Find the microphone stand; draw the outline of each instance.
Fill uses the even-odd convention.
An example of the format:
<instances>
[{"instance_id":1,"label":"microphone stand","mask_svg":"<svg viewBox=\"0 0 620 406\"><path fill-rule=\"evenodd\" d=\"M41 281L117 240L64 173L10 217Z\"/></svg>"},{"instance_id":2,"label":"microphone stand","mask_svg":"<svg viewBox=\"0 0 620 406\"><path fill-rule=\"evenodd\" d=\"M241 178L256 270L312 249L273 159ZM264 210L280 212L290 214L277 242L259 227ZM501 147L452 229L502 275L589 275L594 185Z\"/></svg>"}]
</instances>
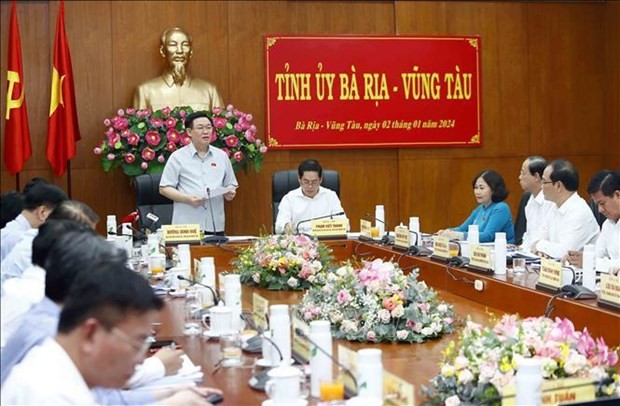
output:
<instances>
[{"instance_id":1,"label":"microphone stand","mask_svg":"<svg viewBox=\"0 0 620 406\"><path fill-rule=\"evenodd\" d=\"M299 222L298 223L296 227L296 234L300 234L300 233L299 229L301 224L317 220L328 218L332 218L335 216L340 216L346 214L343 212L339 212L337 213L331 214L312 218L303 220Z\"/></svg>"},{"instance_id":2,"label":"microphone stand","mask_svg":"<svg viewBox=\"0 0 620 406\"><path fill-rule=\"evenodd\" d=\"M213 207L211 199L210 188L207 188L207 191L209 207L212 223L214 235L207 236L203 238L202 242L206 244L215 244L217 245L225 243L228 241L228 238L224 236L215 235L216 231L216 226L213 211Z\"/></svg>"},{"instance_id":3,"label":"microphone stand","mask_svg":"<svg viewBox=\"0 0 620 406\"><path fill-rule=\"evenodd\" d=\"M411 245L409 248L409 253L410 253L415 256L427 256L432 254L432 251L429 249L420 244L420 234L422 234L415 231L409 230L409 233L414 234L416 237L416 245Z\"/></svg>"},{"instance_id":4,"label":"microphone stand","mask_svg":"<svg viewBox=\"0 0 620 406\"><path fill-rule=\"evenodd\" d=\"M394 238L391 237L389 228L386 222L379 219L369 213L366 213L366 216L371 218L383 224L386 230L386 235L382 237L381 242L382 244L387 245L394 244Z\"/></svg>"},{"instance_id":5,"label":"microphone stand","mask_svg":"<svg viewBox=\"0 0 620 406\"><path fill-rule=\"evenodd\" d=\"M208 288L212 294L214 298L215 303L216 307L221 301L220 297L219 296L214 289L210 286L196 281L185 277L181 275L177 275L177 278L180 280L186 281L190 283L192 285L197 285Z\"/></svg>"},{"instance_id":6,"label":"microphone stand","mask_svg":"<svg viewBox=\"0 0 620 406\"><path fill-rule=\"evenodd\" d=\"M346 374L350 376L353 381L354 387L354 395L357 395L358 391L358 383L356 378L351 371L336 359L324 349L318 345L307 335L304 332L301 328L297 327L294 331L299 336L306 339L309 342L316 348L330 359L334 363L342 369Z\"/></svg>"}]
</instances>

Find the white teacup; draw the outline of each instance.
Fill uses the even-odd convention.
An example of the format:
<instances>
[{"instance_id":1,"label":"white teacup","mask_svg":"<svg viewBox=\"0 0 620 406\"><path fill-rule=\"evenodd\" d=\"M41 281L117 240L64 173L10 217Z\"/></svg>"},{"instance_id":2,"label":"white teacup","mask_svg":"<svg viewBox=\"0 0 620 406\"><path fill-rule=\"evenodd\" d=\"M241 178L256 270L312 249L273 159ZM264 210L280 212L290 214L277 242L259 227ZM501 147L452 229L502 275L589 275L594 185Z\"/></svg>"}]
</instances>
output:
<instances>
[{"instance_id":1,"label":"white teacup","mask_svg":"<svg viewBox=\"0 0 620 406\"><path fill-rule=\"evenodd\" d=\"M169 270L168 273L167 278L170 289L177 291L179 291L183 288L185 288L181 282L183 282L177 277L179 276L186 277L188 271L184 268L174 267Z\"/></svg>"},{"instance_id":2,"label":"white teacup","mask_svg":"<svg viewBox=\"0 0 620 406\"><path fill-rule=\"evenodd\" d=\"M232 309L224 306L215 306L210 309L208 314L204 315L201 319L203 324L208 330L204 333L214 337L218 337L224 333L232 332ZM207 317L209 317L209 321L207 323Z\"/></svg>"},{"instance_id":3,"label":"white teacup","mask_svg":"<svg viewBox=\"0 0 620 406\"><path fill-rule=\"evenodd\" d=\"M291 366L282 366L271 369L267 374L269 378L265 387L265 392L271 400L273 405L288 406L298 404L300 397L300 381L301 374L299 369Z\"/></svg>"}]
</instances>

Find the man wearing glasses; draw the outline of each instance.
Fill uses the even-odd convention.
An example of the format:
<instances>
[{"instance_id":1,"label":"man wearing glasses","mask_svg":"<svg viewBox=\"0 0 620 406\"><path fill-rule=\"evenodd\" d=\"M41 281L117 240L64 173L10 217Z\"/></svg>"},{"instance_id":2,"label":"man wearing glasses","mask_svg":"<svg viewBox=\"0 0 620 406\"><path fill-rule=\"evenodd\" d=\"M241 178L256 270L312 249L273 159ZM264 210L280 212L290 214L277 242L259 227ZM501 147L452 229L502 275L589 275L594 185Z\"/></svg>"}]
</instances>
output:
<instances>
[{"instance_id":1,"label":"man wearing glasses","mask_svg":"<svg viewBox=\"0 0 620 406\"><path fill-rule=\"evenodd\" d=\"M225 223L224 200L231 201L235 196L238 183L228 156L224 151L209 144L215 139L213 122L203 110L188 115L185 120L186 131L191 138L191 143L172 153L165 166L159 186L159 193L174 201L172 224L199 224L201 229L208 235L224 235ZM224 194L216 195L215 191L224 188L229 190ZM213 211L213 220L210 214L211 207Z\"/></svg>"},{"instance_id":2,"label":"man wearing glasses","mask_svg":"<svg viewBox=\"0 0 620 406\"><path fill-rule=\"evenodd\" d=\"M586 202L577 192L579 185L579 175L573 164L566 160L560 159L552 161L545 169L541 181L544 198L556 204L543 223L538 240L533 243L531 251L545 257L561 259L570 251L581 250L585 245L594 243L599 235L599 227L591 209Z\"/></svg>"},{"instance_id":3,"label":"man wearing glasses","mask_svg":"<svg viewBox=\"0 0 620 406\"><path fill-rule=\"evenodd\" d=\"M291 191L285 195L279 205L275 228L276 233L296 231L298 224L303 221L323 216L328 216L332 214L344 212L340 200L335 192L321 186L323 170L318 161L309 159L302 162L298 168L298 176L300 187ZM310 222L304 222L300 228L300 231L305 232L309 231Z\"/></svg>"}]
</instances>

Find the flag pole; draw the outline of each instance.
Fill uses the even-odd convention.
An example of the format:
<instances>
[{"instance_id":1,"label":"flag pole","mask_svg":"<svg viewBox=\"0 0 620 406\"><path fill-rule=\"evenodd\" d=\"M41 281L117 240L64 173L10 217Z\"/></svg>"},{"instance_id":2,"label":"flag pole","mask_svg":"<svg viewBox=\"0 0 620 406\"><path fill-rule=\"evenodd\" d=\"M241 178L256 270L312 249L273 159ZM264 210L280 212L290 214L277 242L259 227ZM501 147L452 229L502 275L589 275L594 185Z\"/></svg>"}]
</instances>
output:
<instances>
[{"instance_id":1,"label":"flag pole","mask_svg":"<svg viewBox=\"0 0 620 406\"><path fill-rule=\"evenodd\" d=\"M19 192L21 191L20 182L20 174L19 172L15 174L16 180L16 191Z\"/></svg>"},{"instance_id":2,"label":"flag pole","mask_svg":"<svg viewBox=\"0 0 620 406\"><path fill-rule=\"evenodd\" d=\"M71 199L72 199L72 192L71 167L71 162L69 159L67 162L67 188L68 198Z\"/></svg>"}]
</instances>

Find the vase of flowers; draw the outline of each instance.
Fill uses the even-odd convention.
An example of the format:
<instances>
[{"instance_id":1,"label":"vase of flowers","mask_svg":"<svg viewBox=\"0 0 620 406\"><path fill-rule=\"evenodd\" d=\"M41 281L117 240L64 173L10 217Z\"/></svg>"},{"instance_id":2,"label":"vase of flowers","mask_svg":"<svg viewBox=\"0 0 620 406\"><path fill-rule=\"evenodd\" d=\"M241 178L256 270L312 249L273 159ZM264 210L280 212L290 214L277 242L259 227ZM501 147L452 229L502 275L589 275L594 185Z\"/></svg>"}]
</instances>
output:
<instances>
[{"instance_id":1,"label":"vase of flowers","mask_svg":"<svg viewBox=\"0 0 620 406\"><path fill-rule=\"evenodd\" d=\"M359 264L355 265L350 262L327 275L327 283L323 286L312 287L304 296L298 310L302 319L308 322L319 319L329 320L335 338L364 342L399 342L418 343L452 332L455 328L455 314L451 306L439 300L435 291L427 287L425 283L417 280L418 270L414 269L407 275L393 262L376 259L372 261L363 261Z\"/></svg>"},{"instance_id":2,"label":"vase of flowers","mask_svg":"<svg viewBox=\"0 0 620 406\"><path fill-rule=\"evenodd\" d=\"M618 351L607 347L602 339L593 339L586 329L577 332L569 319L537 317L521 319L516 315L506 315L496 321L493 327L484 327L468 320L457 342L452 341L444 351L439 374L432 379L430 387L423 388L423 392L428 396L428 404L444 404L457 405L462 403L485 404L501 404L501 396L506 387L515 384L517 364L520 358L536 357L542 359L542 373L544 379L555 379L571 377L592 378L595 382L609 377L613 378L611 385L597 385L597 396L607 396L619 393L620 387L617 373L614 368L618 361Z\"/></svg>"},{"instance_id":3,"label":"vase of flowers","mask_svg":"<svg viewBox=\"0 0 620 406\"><path fill-rule=\"evenodd\" d=\"M238 257L233 260L232 264L240 275L241 282L253 286L257 286L273 290L303 290L315 285L321 285L325 283L328 266L331 260L331 250L321 242L304 235L283 234L285 235L272 235L260 237L250 246L242 250Z\"/></svg>"},{"instance_id":4,"label":"vase of flowers","mask_svg":"<svg viewBox=\"0 0 620 406\"><path fill-rule=\"evenodd\" d=\"M190 143L191 139L186 133L184 123L185 117L194 111L188 105L172 108L166 107L153 112L149 109L138 110L133 108L119 109L114 117L104 119L103 123L106 127L105 136L94 149L94 153L101 156L101 164L105 172L119 166L127 176L135 176L145 173L161 173L169 156L178 149ZM210 144L224 150L229 157L234 169L248 169L251 162L256 171L260 170L267 148L256 135L257 130L252 121L252 115L244 113L229 105L225 109L216 108L206 113L213 119L215 130Z\"/></svg>"}]
</instances>

